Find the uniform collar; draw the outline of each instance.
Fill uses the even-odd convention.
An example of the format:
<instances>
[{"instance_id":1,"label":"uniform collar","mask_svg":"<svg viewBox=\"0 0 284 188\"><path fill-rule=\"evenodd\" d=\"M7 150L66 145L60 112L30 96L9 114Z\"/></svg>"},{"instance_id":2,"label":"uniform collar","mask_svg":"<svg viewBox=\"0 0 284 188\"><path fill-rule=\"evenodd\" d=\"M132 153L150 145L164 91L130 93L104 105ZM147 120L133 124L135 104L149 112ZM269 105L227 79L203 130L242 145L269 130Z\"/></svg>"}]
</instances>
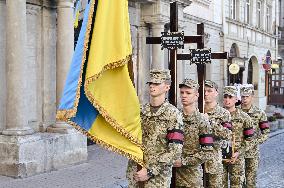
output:
<instances>
[{"instance_id":1,"label":"uniform collar","mask_svg":"<svg viewBox=\"0 0 284 188\"><path fill-rule=\"evenodd\" d=\"M215 114L219 107L220 107L218 103L217 103L215 107L211 108L210 108L209 112L207 112L208 115Z\"/></svg>"},{"instance_id":2,"label":"uniform collar","mask_svg":"<svg viewBox=\"0 0 284 188\"><path fill-rule=\"evenodd\" d=\"M151 112L151 107L149 103L148 103L145 105L144 106L141 111L142 114L148 116L158 116L162 114L166 109L167 106L170 105L168 101L164 101L164 102L159 108L156 112Z\"/></svg>"},{"instance_id":3,"label":"uniform collar","mask_svg":"<svg viewBox=\"0 0 284 188\"><path fill-rule=\"evenodd\" d=\"M192 114L186 115L183 113L183 117L185 121L190 121L194 120L197 115L199 114L199 110L197 108Z\"/></svg>"},{"instance_id":4,"label":"uniform collar","mask_svg":"<svg viewBox=\"0 0 284 188\"><path fill-rule=\"evenodd\" d=\"M245 110L246 113L253 113L255 111L256 107L257 106L252 105L250 108Z\"/></svg>"}]
</instances>

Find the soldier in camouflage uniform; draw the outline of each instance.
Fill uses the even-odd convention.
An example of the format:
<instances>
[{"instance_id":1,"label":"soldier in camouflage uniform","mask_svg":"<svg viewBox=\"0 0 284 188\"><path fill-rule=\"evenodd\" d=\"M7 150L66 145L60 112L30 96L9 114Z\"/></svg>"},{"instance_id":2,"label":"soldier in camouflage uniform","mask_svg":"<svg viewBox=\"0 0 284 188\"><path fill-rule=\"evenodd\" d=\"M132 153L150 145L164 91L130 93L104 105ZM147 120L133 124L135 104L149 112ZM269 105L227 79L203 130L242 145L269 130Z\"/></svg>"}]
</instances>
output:
<instances>
[{"instance_id":1,"label":"soldier in camouflage uniform","mask_svg":"<svg viewBox=\"0 0 284 188\"><path fill-rule=\"evenodd\" d=\"M202 182L202 173L201 164L212 157L213 147L213 138L211 132L209 120L200 113L196 107L196 103L199 95L198 90L199 86L197 82L193 80L189 79L185 79L179 86L180 90L180 94L181 100L183 106L182 113L183 111L184 133L185 137L182 156L181 160L175 162L175 167L181 167L176 169L176 188L201 188L203 183Z\"/></svg>"},{"instance_id":2,"label":"soldier in camouflage uniform","mask_svg":"<svg viewBox=\"0 0 284 188\"><path fill-rule=\"evenodd\" d=\"M221 144L223 140L231 140L232 133L231 130L232 126L231 121L231 117L229 111L221 107L217 104L218 90L218 85L214 82L210 80L205 80L205 111L208 115L210 120L215 122L215 124L212 124L212 130L214 137L214 154L213 158L205 163L205 168L206 178L208 178L208 187L213 188L218 188L222 187L223 166L222 161L222 153Z\"/></svg>"},{"instance_id":3,"label":"soldier in camouflage uniform","mask_svg":"<svg viewBox=\"0 0 284 188\"><path fill-rule=\"evenodd\" d=\"M242 188L244 181L244 156L245 152L252 148L253 144L254 130L252 121L250 117L240 109L235 107L235 103L237 102L237 88L233 86L225 86L224 89L224 96L223 100L224 106L231 114L232 130L235 140L234 152L231 159L229 161L223 162L223 186L224 188L228 187L228 175L230 180L230 188Z\"/></svg>"},{"instance_id":4,"label":"soldier in camouflage uniform","mask_svg":"<svg viewBox=\"0 0 284 188\"><path fill-rule=\"evenodd\" d=\"M265 112L260 109L252 104L252 103L254 92L253 86L249 86L247 87L242 87L240 91L242 104L241 105L242 110L248 114L251 118L253 122L256 136L254 140L254 146L252 149L245 153L245 187L250 188L255 188L256 186L256 180L257 172L259 161L259 144L263 143L264 141L268 139L269 135L269 126L267 120L267 118Z\"/></svg>"},{"instance_id":5,"label":"soldier in camouflage uniform","mask_svg":"<svg viewBox=\"0 0 284 188\"><path fill-rule=\"evenodd\" d=\"M142 140L144 147L144 162L145 166L137 172L137 165L133 161L129 161L127 172L127 176L129 184L129 188L138 187L138 182L143 182L145 188L158 188L156 187L166 188L170 187L172 172L172 168L173 164L176 160L180 159L181 155L184 137L183 134L183 128L182 115L178 110L178 109L165 100L166 94L170 87L170 70L150 70L150 77L149 85L150 99L150 103L143 106L141 110L142 128Z\"/></svg>"}]
</instances>

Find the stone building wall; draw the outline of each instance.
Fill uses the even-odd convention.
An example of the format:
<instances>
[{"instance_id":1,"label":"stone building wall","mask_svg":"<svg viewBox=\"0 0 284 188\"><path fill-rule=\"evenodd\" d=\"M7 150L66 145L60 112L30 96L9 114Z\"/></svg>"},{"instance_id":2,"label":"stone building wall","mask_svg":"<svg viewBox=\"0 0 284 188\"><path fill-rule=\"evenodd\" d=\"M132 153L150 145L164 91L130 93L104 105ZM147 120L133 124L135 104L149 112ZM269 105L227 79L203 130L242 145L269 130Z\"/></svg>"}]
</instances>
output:
<instances>
[{"instance_id":1,"label":"stone building wall","mask_svg":"<svg viewBox=\"0 0 284 188\"><path fill-rule=\"evenodd\" d=\"M253 67L253 84L256 85L256 90L255 94L256 98L254 101L255 104L264 110L266 108L267 100L267 96L265 96L265 72L261 65L268 51L270 51L272 60L277 60L278 52L277 54L278 45L276 33L277 33L277 27L275 27L276 23L277 11L274 11L277 5L275 0L268 1L268 0L262 1L264 7L261 19L261 23L262 23L260 27L257 26L256 9L256 1L251 1L251 19L249 25L245 21L245 13L244 11L245 1L238 1L239 8L237 11L237 18L233 20L230 16L230 1L226 1L224 5L225 13L224 23L225 46L225 50L229 51L234 43L238 48L238 56L244 60L242 60L245 66L245 69L243 73L243 84L247 84L248 72L248 67L249 61L252 57ZM268 31L266 28L266 20L265 16L266 12L265 5L270 5L272 10L271 19L271 26Z\"/></svg>"},{"instance_id":2,"label":"stone building wall","mask_svg":"<svg viewBox=\"0 0 284 188\"><path fill-rule=\"evenodd\" d=\"M61 57L72 57L73 46L72 38L74 37L73 32L73 23L72 19L73 7L72 0L30 0L24 1L8 0L0 0L0 110L0 175L22 178L72 165L83 162L87 160L87 147L86 136L79 133L66 124L55 121L57 92L60 88L58 83L64 81L65 72L71 62ZM56 24L60 21L65 24ZM55 73L58 69L58 75Z\"/></svg>"},{"instance_id":3,"label":"stone building wall","mask_svg":"<svg viewBox=\"0 0 284 188\"><path fill-rule=\"evenodd\" d=\"M6 51L5 49L6 47L6 39L5 20L5 2L2 0L0 0L0 44L0 131L4 129L6 116L6 72L6 67L5 63L6 59L5 55Z\"/></svg>"},{"instance_id":4,"label":"stone building wall","mask_svg":"<svg viewBox=\"0 0 284 188\"><path fill-rule=\"evenodd\" d=\"M39 131L40 126L44 125L45 126L55 123L56 99L56 70L56 15L55 2L49 1L29 0L26 7L27 23L27 42L26 47L22 47L26 55L26 65L28 69L28 84L27 88L28 92L29 110L26 124L27 124L35 130ZM0 131L5 127L6 107L6 71L6 61L5 48L6 44L5 15L5 10L6 6L4 0L0 0L0 33L1 37L0 44L0 88L1 86L0 95Z\"/></svg>"},{"instance_id":5,"label":"stone building wall","mask_svg":"<svg viewBox=\"0 0 284 188\"><path fill-rule=\"evenodd\" d=\"M192 35L196 34L196 24L202 22L205 24L205 47L212 49L212 52L221 51L225 51L229 52L233 43L237 44L240 57L245 57L248 59L254 56L257 61L254 65L255 69L254 81L258 86L257 98L256 104L264 108L266 103L264 71L260 64L268 49L275 59L277 55L277 43L273 32L267 32L254 27L256 16L252 16L252 26L248 26L243 24L244 19L243 4L240 4L239 20L233 20L229 18L229 1L218 1L208 0L204 1L196 0L179 0L179 30L184 30L186 35ZM56 16L55 1L27 0L27 37L26 56L29 75L28 89L29 93L28 97L30 109L27 122L34 130L39 130L40 126L46 127L55 122L56 100L56 32ZM146 45L145 38L148 36L156 36L159 31L156 27L162 27L169 22L169 0L147 0L143 1L133 0L129 0L129 8L133 49L133 63L134 83L141 103L145 103L148 99L146 83L149 71L154 65L157 59L163 61L162 66L166 68L168 65L168 51L154 54L154 48L160 48L160 45ZM0 131L4 128L5 124L6 102L6 81L5 48L6 44L5 39L5 0L0 0L0 68ZM212 64L207 65L206 79L214 79L220 86L227 85L227 60L212 60ZM196 65L190 65L189 61L178 61L178 82L185 78L197 78ZM189 48L196 48L195 44L186 44L184 50L179 50L179 53L186 53ZM248 60L245 63L246 68L244 72L244 82L246 84ZM275 1L271 1L272 7L276 6ZM273 13L272 20L276 17Z\"/></svg>"}]
</instances>

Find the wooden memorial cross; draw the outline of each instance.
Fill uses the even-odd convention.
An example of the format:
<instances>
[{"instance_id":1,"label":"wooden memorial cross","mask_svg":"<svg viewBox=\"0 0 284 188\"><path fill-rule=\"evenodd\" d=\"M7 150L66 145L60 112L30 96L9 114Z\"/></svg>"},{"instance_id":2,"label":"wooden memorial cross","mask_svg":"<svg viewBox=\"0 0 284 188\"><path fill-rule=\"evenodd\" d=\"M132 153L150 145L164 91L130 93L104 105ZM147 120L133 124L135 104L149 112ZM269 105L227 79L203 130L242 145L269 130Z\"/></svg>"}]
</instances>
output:
<instances>
[{"instance_id":1,"label":"wooden memorial cross","mask_svg":"<svg viewBox=\"0 0 284 188\"><path fill-rule=\"evenodd\" d=\"M227 52L223 52L211 53L211 49L204 49L204 38L201 39L203 40L198 41L197 44L197 49L192 49L190 50L191 54L177 54L177 60L191 60L191 63L196 63L197 67L198 79L199 89L199 93L200 97L198 99L198 107L200 112L204 114L204 83L206 76L206 63L211 63L211 59L228 59L228 54ZM205 188L210 186L209 185L208 178L205 172L205 168L204 164L202 165L203 169L203 183ZM201 24L197 24L197 34L203 36L204 36L204 25L202 22Z\"/></svg>"},{"instance_id":2,"label":"wooden memorial cross","mask_svg":"<svg viewBox=\"0 0 284 188\"><path fill-rule=\"evenodd\" d=\"M197 66L198 77L199 89L199 95L202 96L198 98L198 107L200 112L204 114L204 83L206 76L206 63L211 63L211 59L228 59L228 54L227 52L223 52L211 53L211 49L204 49L204 41L203 37L202 38L202 39L197 42L197 49L190 49L191 53L187 54L177 54L177 60L191 60L191 63L195 63ZM205 24L201 23L197 25L197 34L200 36L205 36L204 35L204 25Z\"/></svg>"},{"instance_id":3,"label":"wooden memorial cross","mask_svg":"<svg viewBox=\"0 0 284 188\"><path fill-rule=\"evenodd\" d=\"M170 33L162 32L162 36L158 37L146 37L146 44L161 44L162 46L162 50L166 48L170 51L169 70L171 71L171 75L172 83L171 88L169 92L169 102L175 106L177 106L177 81L176 76L177 54L177 49L179 48L183 48L185 43L196 43L201 40L202 40L202 36L201 35L189 36L184 36L183 32L178 32L178 9L177 2L172 2L174 3L170 3Z\"/></svg>"}]
</instances>

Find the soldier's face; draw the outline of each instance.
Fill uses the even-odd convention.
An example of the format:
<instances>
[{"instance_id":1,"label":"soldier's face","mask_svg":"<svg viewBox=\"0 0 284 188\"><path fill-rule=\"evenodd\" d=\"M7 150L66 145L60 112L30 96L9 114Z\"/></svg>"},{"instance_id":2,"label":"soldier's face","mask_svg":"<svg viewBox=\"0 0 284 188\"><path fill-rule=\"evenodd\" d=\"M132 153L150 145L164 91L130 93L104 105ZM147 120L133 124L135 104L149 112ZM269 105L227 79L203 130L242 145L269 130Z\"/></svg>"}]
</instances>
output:
<instances>
[{"instance_id":1,"label":"soldier's face","mask_svg":"<svg viewBox=\"0 0 284 188\"><path fill-rule=\"evenodd\" d=\"M204 99L206 103L208 103L216 101L216 99L218 95L218 93L215 88L213 88L205 86L204 91Z\"/></svg>"},{"instance_id":2,"label":"soldier's face","mask_svg":"<svg viewBox=\"0 0 284 188\"><path fill-rule=\"evenodd\" d=\"M234 107L236 102L237 102L237 97L236 96L232 96L225 94L223 100L223 104L225 108L230 108Z\"/></svg>"},{"instance_id":3,"label":"soldier's face","mask_svg":"<svg viewBox=\"0 0 284 188\"><path fill-rule=\"evenodd\" d=\"M199 93L194 89L193 89L185 86L180 88L180 94L181 102L183 105L184 106L192 105L193 104L198 100Z\"/></svg>"},{"instance_id":4,"label":"soldier's face","mask_svg":"<svg viewBox=\"0 0 284 188\"><path fill-rule=\"evenodd\" d=\"M252 104L253 96L251 95L249 96L242 96L241 99L242 104L247 105L251 105Z\"/></svg>"},{"instance_id":5,"label":"soldier's face","mask_svg":"<svg viewBox=\"0 0 284 188\"><path fill-rule=\"evenodd\" d=\"M169 85L164 82L162 83L149 83L149 88L150 96L153 97L158 97L162 95L166 95L164 94L170 89L170 85Z\"/></svg>"}]
</instances>

